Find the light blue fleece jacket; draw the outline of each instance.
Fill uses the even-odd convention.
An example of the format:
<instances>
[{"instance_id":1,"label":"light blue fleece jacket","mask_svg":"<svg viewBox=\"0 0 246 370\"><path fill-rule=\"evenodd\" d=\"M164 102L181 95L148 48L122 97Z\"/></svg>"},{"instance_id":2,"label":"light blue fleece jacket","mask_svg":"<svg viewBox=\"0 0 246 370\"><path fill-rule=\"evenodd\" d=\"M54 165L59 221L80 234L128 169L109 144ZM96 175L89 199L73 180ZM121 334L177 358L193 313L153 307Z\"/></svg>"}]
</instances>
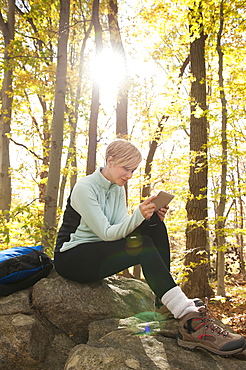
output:
<instances>
[{"instance_id":1,"label":"light blue fleece jacket","mask_svg":"<svg viewBox=\"0 0 246 370\"><path fill-rule=\"evenodd\" d=\"M101 241L109 241L118 240L125 237L143 222L144 218L138 206L130 217L127 214L126 197L124 188L110 182L102 175L100 167L94 173L80 179L75 185L71 194L71 206L80 214L81 218L80 223L75 232L71 234L70 241L64 242L60 251L62 252L74 247L82 243Z\"/></svg>"}]
</instances>

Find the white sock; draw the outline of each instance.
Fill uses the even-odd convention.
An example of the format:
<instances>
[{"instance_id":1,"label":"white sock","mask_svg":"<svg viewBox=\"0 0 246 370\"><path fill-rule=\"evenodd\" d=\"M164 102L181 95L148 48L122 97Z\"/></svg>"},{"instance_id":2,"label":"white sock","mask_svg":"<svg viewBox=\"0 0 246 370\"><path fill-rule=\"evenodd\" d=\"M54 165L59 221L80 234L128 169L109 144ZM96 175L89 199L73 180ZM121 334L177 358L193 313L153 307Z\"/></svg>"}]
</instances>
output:
<instances>
[{"instance_id":1,"label":"white sock","mask_svg":"<svg viewBox=\"0 0 246 370\"><path fill-rule=\"evenodd\" d=\"M190 312L196 312L199 310L198 309L195 305L194 301L192 299L188 299L186 295L184 294L179 286L175 286L175 287L171 289L164 294L161 299L162 303L171 311L175 318L180 318L184 316L186 314Z\"/></svg>"}]
</instances>

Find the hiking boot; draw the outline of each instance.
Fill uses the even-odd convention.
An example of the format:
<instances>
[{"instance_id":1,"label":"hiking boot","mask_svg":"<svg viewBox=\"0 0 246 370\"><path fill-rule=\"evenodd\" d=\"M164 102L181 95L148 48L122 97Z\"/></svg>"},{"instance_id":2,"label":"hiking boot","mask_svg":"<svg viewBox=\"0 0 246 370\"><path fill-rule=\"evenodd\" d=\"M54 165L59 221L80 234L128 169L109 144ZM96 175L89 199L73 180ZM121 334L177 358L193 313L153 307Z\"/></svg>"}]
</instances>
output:
<instances>
[{"instance_id":1,"label":"hiking boot","mask_svg":"<svg viewBox=\"0 0 246 370\"><path fill-rule=\"evenodd\" d=\"M179 330L177 337L177 344L183 348L192 350L196 348L203 348L210 352L223 356L230 356L234 354L239 353L246 349L246 345L244 337L238 334L232 334L215 324L209 315L209 311L206 305L200 307L198 312L191 312L187 314L180 319Z\"/></svg>"}]
</instances>

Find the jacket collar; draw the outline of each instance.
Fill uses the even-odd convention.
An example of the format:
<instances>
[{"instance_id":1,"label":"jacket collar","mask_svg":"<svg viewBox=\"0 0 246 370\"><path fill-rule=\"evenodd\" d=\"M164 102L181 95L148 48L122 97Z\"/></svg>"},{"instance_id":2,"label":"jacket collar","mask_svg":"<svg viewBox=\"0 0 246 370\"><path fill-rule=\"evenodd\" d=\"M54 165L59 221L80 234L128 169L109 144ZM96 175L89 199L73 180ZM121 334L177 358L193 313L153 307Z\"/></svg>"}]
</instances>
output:
<instances>
[{"instance_id":1,"label":"jacket collar","mask_svg":"<svg viewBox=\"0 0 246 370\"><path fill-rule=\"evenodd\" d=\"M117 187L118 185L114 183L112 183L103 176L102 172L101 174L102 167L100 167L96 169L96 170L93 174L93 176L96 182L102 187L107 190Z\"/></svg>"}]
</instances>

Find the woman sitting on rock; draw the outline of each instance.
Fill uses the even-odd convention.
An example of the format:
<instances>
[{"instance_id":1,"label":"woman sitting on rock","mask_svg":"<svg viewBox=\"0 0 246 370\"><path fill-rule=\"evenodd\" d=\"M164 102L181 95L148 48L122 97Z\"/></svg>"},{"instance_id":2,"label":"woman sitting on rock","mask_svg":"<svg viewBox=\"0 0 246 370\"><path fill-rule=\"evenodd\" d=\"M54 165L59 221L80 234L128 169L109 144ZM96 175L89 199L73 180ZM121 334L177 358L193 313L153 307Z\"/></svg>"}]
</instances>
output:
<instances>
[{"instance_id":1,"label":"woman sitting on rock","mask_svg":"<svg viewBox=\"0 0 246 370\"><path fill-rule=\"evenodd\" d=\"M58 234L54 260L56 270L63 277L80 283L90 283L111 276L132 266L140 264L146 280L151 289L166 307L171 311L175 318L180 319L180 325L177 340L178 345L190 349L200 347L219 355L228 356L243 351L246 345L244 337L237 334L232 334L213 324L206 305L196 306L196 300L188 299L174 280L170 273L170 248L166 228L163 220L168 207L162 208L155 213L155 206L152 201L156 196L150 197L141 203L129 217L127 213L125 190L124 186L131 177L141 161L141 155L138 149L128 141L122 140L115 140L106 149L106 167L99 168L92 174L78 180L69 197L64 215L63 222Z\"/></svg>"}]
</instances>

